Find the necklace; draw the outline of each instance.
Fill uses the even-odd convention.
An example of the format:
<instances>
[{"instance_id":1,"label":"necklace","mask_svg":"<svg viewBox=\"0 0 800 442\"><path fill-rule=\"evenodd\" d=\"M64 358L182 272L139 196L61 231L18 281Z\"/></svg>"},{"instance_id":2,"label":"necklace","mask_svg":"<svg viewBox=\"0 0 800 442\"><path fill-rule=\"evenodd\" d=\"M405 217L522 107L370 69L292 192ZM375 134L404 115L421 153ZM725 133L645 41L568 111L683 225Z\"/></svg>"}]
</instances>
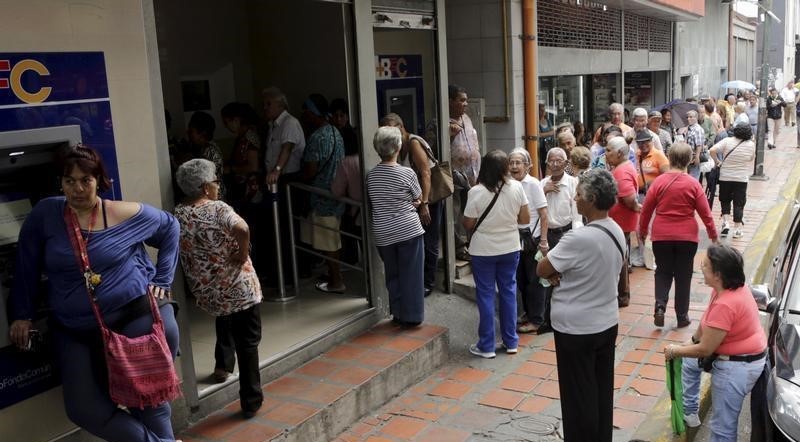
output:
<instances>
[{"instance_id":1,"label":"necklace","mask_svg":"<svg viewBox=\"0 0 800 442\"><path fill-rule=\"evenodd\" d=\"M89 261L88 250L88 245L97 217L97 209L99 204L103 203L98 197L98 201L93 207L90 216L88 229L85 240L80 229L79 221L75 210L67 207L73 232L71 239L73 243L73 249L79 259L79 262L85 281L88 290L93 293L95 288L101 283L101 275L92 271Z\"/></svg>"}]
</instances>

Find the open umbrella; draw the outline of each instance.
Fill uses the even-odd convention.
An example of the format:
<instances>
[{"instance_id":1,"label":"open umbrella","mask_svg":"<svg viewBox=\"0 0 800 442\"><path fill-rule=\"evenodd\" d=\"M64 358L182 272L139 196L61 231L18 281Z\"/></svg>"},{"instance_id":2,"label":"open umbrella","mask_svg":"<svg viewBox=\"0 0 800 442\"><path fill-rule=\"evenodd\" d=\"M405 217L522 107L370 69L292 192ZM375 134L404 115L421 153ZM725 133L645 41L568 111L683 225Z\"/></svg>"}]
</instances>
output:
<instances>
[{"instance_id":1,"label":"open umbrella","mask_svg":"<svg viewBox=\"0 0 800 442\"><path fill-rule=\"evenodd\" d=\"M734 81L729 81L721 84L720 88L727 89L751 90L756 89L754 85L748 82L739 80L732 80Z\"/></svg>"},{"instance_id":2,"label":"open umbrella","mask_svg":"<svg viewBox=\"0 0 800 442\"><path fill-rule=\"evenodd\" d=\"M684 413L682 395L683 394L681 373L682 369L682 358L675 358L668 361L666 365L667 375L666 380L668 389L670 394L671 404L671 419L672 429L674 434L681 434L685 432L685 423L683 419Z\"/></svg>"},{"instance_id":3,"label":"open umbrella","mask_svg":"<svg viewBox=\"0 0 800 442\"><path fill-rule=\"evenodd\" d=\"M686 117L687 112L691 110L697 111L698 108L697 103L686 102L685 100L677 99L656 107L653 109L661 111L668 108L672 114L672 123L675 128L680 128L688 125Z\"/></svg>"}]
</instances>

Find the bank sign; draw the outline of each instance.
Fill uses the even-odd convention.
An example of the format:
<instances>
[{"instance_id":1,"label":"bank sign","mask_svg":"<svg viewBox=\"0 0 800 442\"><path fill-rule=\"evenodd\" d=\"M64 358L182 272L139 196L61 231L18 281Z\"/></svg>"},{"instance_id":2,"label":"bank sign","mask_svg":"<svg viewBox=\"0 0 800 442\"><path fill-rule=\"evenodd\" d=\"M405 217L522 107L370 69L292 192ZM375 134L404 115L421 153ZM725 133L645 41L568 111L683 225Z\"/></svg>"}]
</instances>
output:
<instances>
[{"instance_id":1,"label":"bank sign","mask_svg":"<svg viewBox=\"0 0 800 442\"><path fill-rule=\"evenodd\" d=\"M44 53L0 53L0 132L12 131L69 125L78 125L81 129L81 139L84 144L95 149L100 153L113 180L113 190L103 197L121 199L118 175L116 154L104 54L100 52L48 52Z\"/></svg>"}]
</instances>

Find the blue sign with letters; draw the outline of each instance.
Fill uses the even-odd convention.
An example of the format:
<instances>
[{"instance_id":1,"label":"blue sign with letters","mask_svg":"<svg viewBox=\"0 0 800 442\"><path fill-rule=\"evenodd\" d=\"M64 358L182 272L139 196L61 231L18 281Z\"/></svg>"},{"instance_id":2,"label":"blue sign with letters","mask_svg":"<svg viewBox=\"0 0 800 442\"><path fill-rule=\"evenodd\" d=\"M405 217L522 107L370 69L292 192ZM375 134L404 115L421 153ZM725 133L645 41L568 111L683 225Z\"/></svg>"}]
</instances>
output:
<instances>
[{"instance_id":1,"label":"blue sign with letters","mask_svg":"<svg viewBox=\"0 0 800 442\"><path fill-rule=\"evenodd\" d=\"M121 194L104 54L100 52L61 52L57 53L0 53L0 132L69 125L80 125L83 143L99 152L104 160L108 174L114 180L113 193L109 192L105 197L120 199Z\"/></svg>"}]
</instances>

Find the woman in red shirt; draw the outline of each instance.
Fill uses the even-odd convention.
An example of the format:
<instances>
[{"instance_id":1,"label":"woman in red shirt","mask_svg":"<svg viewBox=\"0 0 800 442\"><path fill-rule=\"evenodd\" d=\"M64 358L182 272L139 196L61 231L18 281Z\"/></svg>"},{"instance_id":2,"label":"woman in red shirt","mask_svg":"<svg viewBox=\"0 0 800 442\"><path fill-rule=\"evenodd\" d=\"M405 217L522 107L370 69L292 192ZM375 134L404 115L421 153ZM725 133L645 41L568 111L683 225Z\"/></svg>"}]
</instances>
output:
<instances>
[{"instance_id":1,"label":"woman in red shirt","mask_svg":"<svg viewBox=\"0 0 800 442\"><path fill-rule=\"evenodd\" d=\"M767 339L759 319L759 311L751 292L745 284L742 254L728 245L715 244L710 247L701 264L705 282L712 290L710 303L702 317L700 326L686 345L668 345L664 351L666 360L680 357L684 358L682 369L684 419L689 427L695 427L701 425L698 415L700 378L703 368L711 372L712 416L710 423L712 441L737 441L738 419L744 398L752 389L764 369L767 352ZM710 369L699 364L698 358L715 357Z\"/></svg>"},{"instance_id":2,"label":"woman in red shirt","mask_svg":"<svg viewBox=\"0 0 800 442\"><path fill-rule=\"evenodd\" d=\"M609 216L618 224L624 233L629 251L630 249L630 233L636 231L641 207L637 200L638 190L638 184L636 170L628 158L630 148L626 140L621 137L613 137L605 147L607 164L613 168L612 174L618 189L616 202L609 212ZM628 263L626 259L621 270L618 286L618 307L625 307L629 305L630 298Z\"/></svg>"},{"instance_id":3,"label":"woman in red shirt","mask_svg":"<svg viewBox=\"0 0 800 442\"><path fill-rule=\"evenodd\" d=\"M673 280L675 281L675 310L679 328L688 326L691 322L688 316L689 299L694 258L699 242L698 225L694 217L695 211L699 214L705 226L709 238L716 243L718 235L705 193L698 181L686 173L686 169L692 158L692 149L687 143L674 143L669 152L670 171L656 178L651 185L644 202L639 223L642 241L647 237L651 218L653 218L652 234L653 248L656 263L655 282L655 304L654 325L663 327L665 313Z\"/></svg>"}]
</instances>

